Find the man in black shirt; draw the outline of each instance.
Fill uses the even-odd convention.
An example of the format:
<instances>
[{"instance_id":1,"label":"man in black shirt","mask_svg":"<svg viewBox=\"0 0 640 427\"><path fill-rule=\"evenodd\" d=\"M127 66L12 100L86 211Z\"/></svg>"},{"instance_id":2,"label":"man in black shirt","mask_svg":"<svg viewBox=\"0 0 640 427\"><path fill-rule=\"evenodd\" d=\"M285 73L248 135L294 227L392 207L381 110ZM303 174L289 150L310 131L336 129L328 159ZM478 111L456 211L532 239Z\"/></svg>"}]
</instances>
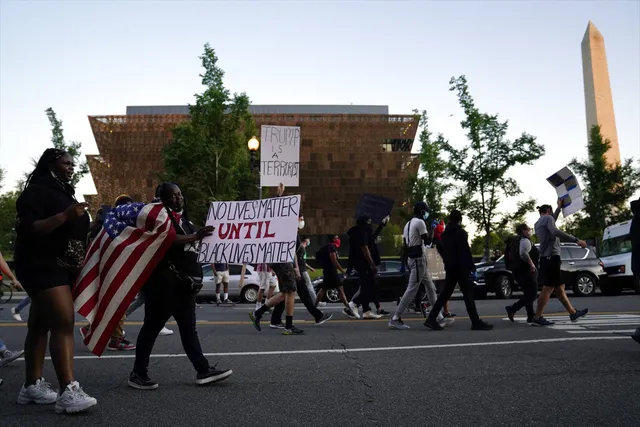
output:
<instances>
[{"instance_id":1,"label":"man in black shirt","mask_svg":"<svg viewBox=\"0 0 640 427\"><path fill-rule=\"evenodd\" d=\"M349 317L354 318L360 318L359 314L352 311L343 289L342 281L337 272L346 273L345 269L341 266L338 260L338 249L341 245L341 241L338 235L329 235L329 243L318 250L316 254L317 261L323 269L323 280L321 288L316 297L316 305L323 300L327 290L337 290L339 296L345 307L342 312Z\"/></svg>"},{"instance_id":2,"label":"man in black shirt","mask_svg":"<svg viewBox=\"0 0 640 427\"><path fill-rule=\"evenodd\" d=\"M360 216L356 222L356 226L351 228L347 233L350 240L350 252L349 259L350 263L355 269L359 277L360 283L360 288L358 293L348 305L354 314L358 312L358 306L363 305L363 319L380 319L382 316L371 311L369 303L377 300L375 293L376 293L375 284L377 268L380 262L371 225L371 218L367 216ZM374 259L374 255L378 255L378 263Z\"/></svg>"}]
</instances>

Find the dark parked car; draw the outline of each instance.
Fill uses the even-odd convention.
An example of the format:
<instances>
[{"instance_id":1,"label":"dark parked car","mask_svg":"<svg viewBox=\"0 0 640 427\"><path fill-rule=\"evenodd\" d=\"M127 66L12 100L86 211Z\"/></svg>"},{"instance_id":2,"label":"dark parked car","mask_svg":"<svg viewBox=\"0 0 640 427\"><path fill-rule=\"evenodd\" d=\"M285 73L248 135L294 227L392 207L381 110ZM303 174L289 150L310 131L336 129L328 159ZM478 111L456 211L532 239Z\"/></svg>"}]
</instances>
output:
<instances>
[{"instance_id":1,"label":"dark parked car","mask_svg":"<svg viewBox=\"0 0 640 427\"><path fill-rule=\"evenodd\" d=\"M601 261L596 254L595 248L591 247L583 248L571 243L561 243L562 274L566 287L572 290L574 295L581 296L594 295L597 287L606 280L606 274ZM478 286L476 290L477 299L486 297L487 292L494 292L499 298L511 298L513 291L519 290L518 285L514 280L513 275L505 266L504 257L500 257L493 265L478 266Z\"/></svg>"},{"instance_id":2,"label":"dark parked car","mask_svg":"<svg viewBox=\"0 0 640 427\"><path fill-rule=\"evenodd\" d=\"M383 261L378 269L377 278L377 290L380 301L396 301L401 298L407 286L409 273L401 271L402 264L398 261ZM349 300L356 293L360 285L357 273L346 275L340 275L343 280L343 284L346 296ZM331 302L339 302L338 292L334 289L326 293L326 299ZM323 279L319 278L313 282L314 288L318 291L322 283Z\"/></svg>"}]
</instances>

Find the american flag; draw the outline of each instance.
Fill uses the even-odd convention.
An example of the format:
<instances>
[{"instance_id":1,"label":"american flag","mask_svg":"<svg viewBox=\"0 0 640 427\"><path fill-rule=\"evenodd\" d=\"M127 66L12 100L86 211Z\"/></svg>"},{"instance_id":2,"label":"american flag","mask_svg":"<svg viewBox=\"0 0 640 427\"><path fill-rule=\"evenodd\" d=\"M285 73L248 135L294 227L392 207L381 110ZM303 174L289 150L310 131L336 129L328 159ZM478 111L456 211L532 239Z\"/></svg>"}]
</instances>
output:
<instances>
[{"instance_id":1,"label":"american flag","mask_svg":"<svg viewBox=\"0 0 640 427\"><path fill-rule=\"evenodd\" d=\"M128 307L167 251L174 240L176 234L166 210L162 204L153 204L133 203L114 208L106 215L103 228L90 245L73 291L75 310L89 321L91 331L85 336L84 343L94 354L101 356L112 334Z\"/></svg>"}]
</instances>

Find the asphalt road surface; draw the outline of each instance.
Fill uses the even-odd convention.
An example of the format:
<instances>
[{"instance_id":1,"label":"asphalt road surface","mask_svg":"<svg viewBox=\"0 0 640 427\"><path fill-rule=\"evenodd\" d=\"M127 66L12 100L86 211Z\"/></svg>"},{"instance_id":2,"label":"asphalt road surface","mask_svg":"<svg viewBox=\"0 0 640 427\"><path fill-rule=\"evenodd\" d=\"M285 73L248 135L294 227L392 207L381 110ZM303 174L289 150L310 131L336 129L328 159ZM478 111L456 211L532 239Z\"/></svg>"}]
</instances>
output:
<instances>
[{"instance_id":1,"label":"asphalt road surface","mask_svg":"<svg viewBox=\"0 0 640 427\"><path fill-rule=\"evenodd\" d=\"M129 389L125 383L133 363L134 352L107 352L98 360L76 339L76 376L87 392L98 399L98 406L86 413L70 416L54 414L53 406L21 406L15 403L23 377L24 360L19 360L0 370L5 385L0 386L0 426L124 426L133 425L162 427L201 426L369 426L499 426L636 427L640 425L640 346L627 336L640 324L640 296L628 295L612 297L573 298L576 308L588 307L591 314L576 324L571 323L555 298L549 305L547 317L559 320L554 328L529 327L521 317L514 325L506 319L503 300L477 301L481 316L496 326L491 332L472 331L461 300L452 301L451 308L458 316L455 323L440 333L426 330L419 315L405 315L410 331L390 331L385 321L348 320L337 305L326 308L335 315L334 320L323 326L315 326L302 306L297 306L297 325L305 330L305 336L284 336L266 327L260 334L248 323L249 306L221 307L206 304L198 310L200 339L210 361L235 372L228 381L208 386L196 386L194 371L182 350L178 334L157 339L149 375L161 384L155 392ZM22 345L27 324L14 322L7 306L0 313L0 335L12 350ZM128 338L135 340L144 314L142 308L129 319L125 327ZM50 360L45 363L45 377L55 384L55 376ZM383 306L391 312L395 304L389 303ZM172 320L167 326L178 331Z\"/></svg>"}]
</instances>

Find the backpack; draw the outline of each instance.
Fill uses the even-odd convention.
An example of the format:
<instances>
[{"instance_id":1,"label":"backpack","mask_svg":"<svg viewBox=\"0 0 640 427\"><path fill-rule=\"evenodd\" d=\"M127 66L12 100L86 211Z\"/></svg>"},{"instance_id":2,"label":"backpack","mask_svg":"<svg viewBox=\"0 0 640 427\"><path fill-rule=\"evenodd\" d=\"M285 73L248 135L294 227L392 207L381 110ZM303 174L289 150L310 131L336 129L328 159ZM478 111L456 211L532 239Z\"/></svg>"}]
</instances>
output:
<instances>
[{"instance_id":1,"label":"backpack","mask_svg":"<svg viewBox=\"0 0 640 427\"><path fill-rule=\"evenodd\" d=\"M514 245L513 242L517 242L517 246L519 246L519 239L515 236L509 236L505 241L505 247L503 252L504 254L504 259L506 270L513 271L514 264L514 260L517 260L519 258L518 251L515 252L515 258L512 250Z\"/></svg>"}]
</instances>

